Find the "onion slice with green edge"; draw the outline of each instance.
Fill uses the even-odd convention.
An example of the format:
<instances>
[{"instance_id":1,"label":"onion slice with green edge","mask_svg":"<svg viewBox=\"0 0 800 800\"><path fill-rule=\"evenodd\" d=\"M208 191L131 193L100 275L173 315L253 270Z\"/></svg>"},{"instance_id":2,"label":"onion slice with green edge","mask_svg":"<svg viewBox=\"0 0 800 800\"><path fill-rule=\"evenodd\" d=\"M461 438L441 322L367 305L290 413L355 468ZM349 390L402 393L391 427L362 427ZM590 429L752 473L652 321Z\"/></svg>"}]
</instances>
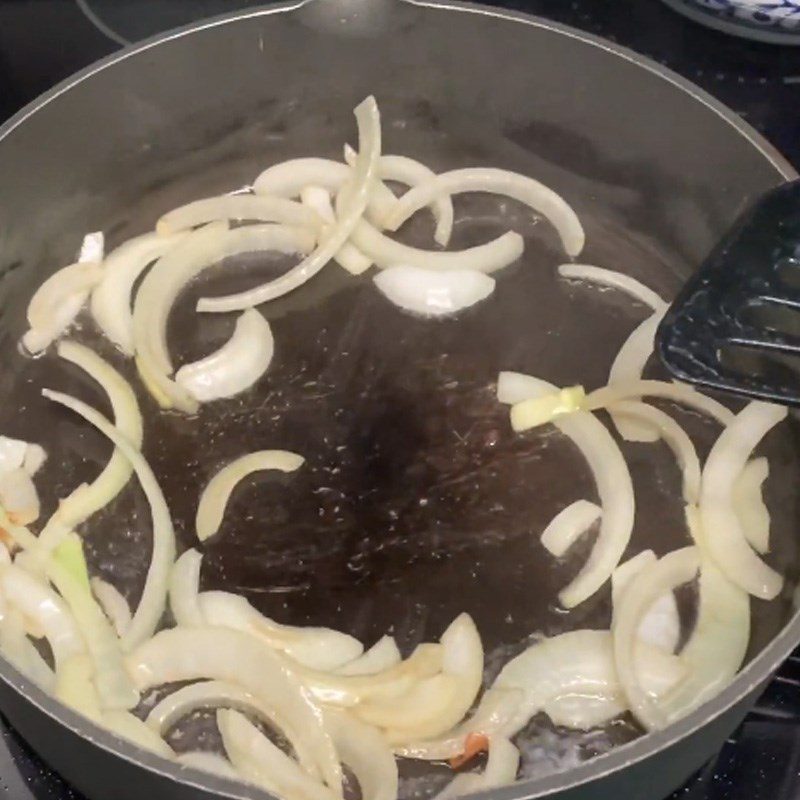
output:
<instances>
[{"instance_id":1,"label":"onion slice with green edge","mask_svg":"<svg viewBox=\"0 0 800 800\"><path fill-rule=\"evenodd\" d=\"M141 720L131 713L123 711L105 711L101 719L101 725L120 737L147 751L153 752L165 758L172 759L175 754L168 744Z\"/></svg>"},{"instance_id":2,"label":"onion slice with green edge","mask_svg":"<svg viewBox=\"0 0 800 800\"><path fill-rule=\"evenodd\" d=\"M634 576L614 607L611 627L616 668L619 681L631 711L640 723L648 730L662 729L668 722L667 716L643 685L636 668L636 653L638 646L638 633L643 617L660 597L693 580L700 566L700 553L697 547L691 546L671 552L642 569Z\"/></svg>"},{"instance_id":3,"label":"onion slice with green edge","mask_svg":"<svg viewBox=\"0 0 800 800\"><path fill-rule=\"evenodd\" d=\"M610 408L619 420L624 418L640 421L653 430L671 449L682 472L682 495L686 503L696 504L699 498L701 482L701 465L694 446L690 438L679 424L663 411L640 401L626 400L613 404Z\"/></svg>"},{"instance_id":4,"label":"onion slice with green edge","mask_svg":"<svg viewBox=\"0 0 800 800\"><path fill-rule=\"evenodd\" d=\"M321 219L313 210L302 204L285 198L264 196L253 194L227 194L194 201L174 209L160 217L156 225L156 233L160 236L169 235L220 220L245 220L255 222L268 222L317 228L321 225Z\"/></svg>"},{"instance_id":5,"label":"onion slice with green edge","mask_svg":"<svg viewBox=\"0 0 800 800\"><path fill-rule=\"evenodd\" d=\"M114 585L98 577L93 577L90 581L91 588L95 598L120 638L124 636L125 632L130 625L132 614L127 600Z\"/></svg>"},{"instance_id":6,"label":"onion slice with green edge","mask_svg":"<svg viewBox=\"0 0 800 800\"><path fill-rule=\"evenodd\" d=\"M261 787L282 800L331 800L336 797L341 797L341 786L337 794L320 781L309 776L295 760L281 750L262 732L240 712L228 709L217 710L216 717L224 748L231 762L245 780Z\"/></svg>"},{"instance_id":7,"label":"onion slice with green edge","mask_svg":"<svg viewBox=\"0 0 800 800\"><path fill-rule=\"evenodd\" d=\"M199 605L199 583L203 555L196 550L188 549L175 561L170 575L169 586L169 594L170 608L176 624L181 626L194 627L201 627L207 624Z\"/></svg>"},{"instance_id":8,"label":"onion slice with green edge","mask_svg":"<svg viewBox=\"0 0 800 800\"><path fill-rule=\"evenodd\" d=\"M351 771L358 781L361 800L395 800L398 792L398 767L391 750L379 731L353 718L347 713L333 709L326 709L324 713L324 725L330 733L337 751L342 761Z\"/></svg>"},{"instance_id":9,"label":"onion slice with green edge","mask_svg":"<svg viewBox=\"0 0 800 800\"><path fill-rule=\"evenodd\" d=\"M287 666L286 661L264 642L247 634L223 628L176 628L159 632L126 657L130 673L141 691L172 682L211 679L234 683L255 695L293 730L301 732L310 752L326 783L340 796L342 775L333 744L322 723L320 712L310 693Z\"/></svg>"},{"instance_id":10,"label":"onion slice with green edge","mask_svg":"<svg viewBox=\"0 0 800 800\"><path fill-rule=\"evenodd\" d=\"M645 305L650 307L654 311L660 311L668 305L656 292L630 276L620 272L586 264L567 263L559 266L558 271L559 275L567 279L582 280L602 286L619 290Z\"/></svg>"},{"instance_id":11,"label":"onion slice with green edge","mask_svg":"<svg viewBox=\"0 0 800 800\"><path fill-rule=\"evenodd\" d=\"M680 618L674 593L667 592L655 601L644 615L637 631L638 640L660 648L669 653L673 653L679 644L681 627ZM652 550L644 550L620 565L612 575L612 606L617 605L621 600L623 594L635 576L643 569L655 563L658 559Z\"/></svg>"},{"instance_id":12,"label":"onion slice with green edge","mask_svg":"<svg viewBox=\"0 0 800 800\"><path fill-rule=\"evenodd\" d=\"M216 753L209 751L202 751L198 750L181 753L176 755L176 761L183 766L196 769L224 778L232 780L240 781L241 777L229 761L224 757Z\"/></svg>"},{"instance_id":13,"label":"onion slice with green edge","mask_svg":"<svg viewBox=\"0 0 800 800\"><path fill-rule=\"evenodd\" d=\"M440 197L467 192L479 192L503 195L529 206L535 212L546 218L558 232L565 250L569 256L577 256L584 247L585 237L580 221L574 211L564 199L550 188L532 178L505 170L490 168L467 168L441 173L429 180L414 187L400 197L396 206L386 221L386 227L394 232L414 214Z\"/></svg>"},{"instance_id":14,"label":"onion slice with green edge","mask_svg":"<svg viewBox=\"0 0 800 800\"><path fill-rule=\"evenodd\" d=\"M440 674L422 680L397 698L367 700L353 709L353 714L365 722L388 730L389 741L393 744L400 744L406 741L439 736L461 722L473 704L481 687L484 662L484 653L480 636L471 617L463 612L447 627L440 640L442 647L442 666Z\"/></svg>"},{"instance_id":15,"label":"onion slice with green edge","mask_svg":"<svg viewBox=\"0 0 800 800\"><path fill-rule=\"evenodd\" d=\"M0 617L0 654L27 679L50 695L54 692L56 684L56 678L55 674L26 634L24 624L20 614L12 611L6 611Z\"/></svg>"},{"instance_id":16,"label":"onion slice with green edge","mask_svg":"<svg viewBox=\"0 0 800 800\"><path fill-rule=\"evenodd\" d=\"M482 773L466 773L457 775L442 791L435 795L434 800L451 800L466 794L486 791L511 784L516 780L520 762L520 752L509 740L503 737L491 737L489 743L487 763Z\"/></svg>"},{"instance_id":17,"label":"onion slice with green edge","mask_svg":"<svg viewBox=\"0 0 800 800\"><path fill-rule=\"evenodd\" d=\"M569 549L602 515L602 509L596 504L586 500L577 500L558 513L546 527L541 536L541 543L546 550L557 558L564 556Z\"/></svg>"},{"instance_id":18,"label":"onion slice with green edge","mask_svg":"<svg viewBox=\"0 0 800 800\"><path fill-rule=\"evenodd\" d=\"M337 668L335 672L341 675L365 675L374 674L392 668L401 662L402 656L393 637L385 635L370 648L358 657Z\"/></svg>"},{"instance_id":19,"label":"onion slice with green edge","mask_svg":"<svg viewBox=\"0 0 800 800\"><path fill-rule=\"evenodd\" d=\"M260 312L249 308L238 317L232 337L215 352L195 362L182 366L175 375L175 382L201 403L234 396L252 387L266 373L274 354L274 341L270 325Z\"/></svg>"},{"instance_id":20,"label":"onion slice with green edge","mask_svg":"<svg viewBox=\"0 0 800 800\"><path fill-rule=\"evenodd\" d=\"M480 271L472 270L461 270L435 271L412 266L399 265L380 272L372 279L376 286L391 303L403 310L424 317L440 317L453 315L486 299L495 290L495 280Z\"/></svg>"},{"instance_id":21,"label":"onion slice with green edge","mask_svg":"<svg viewBox=\"0 0 800 800\"><path fill-rule=\"evenodd\" d=\"M251 225L230 230L225 222L215 222L188 234L186 238L159 259L145 277L137 294L133 312L135 349L137 354L136 364L145 385L161 405L192 413L198 409L197 401L184 389L168 377L174 372L166 341L166 326L171 309L182 289L203 270L229 257L244 253L262 251L276 251L284 253L308 252L314 247L314 233L308 229L270 224Z\"/></svg>"},{"instance_id":22,"label":"onion slice with green edge","mask_svg":"<svg viewBox=\"0 0 800 800\"><path fill-rule=\"evenodd\" d=\"M603 425L591 414L584 410L554 418L553 423L580 451L586 460L595 480L602 510L600 529L588 559L572 582L559 593L559 600L565 608L573 608L593 595L611 576L629 543L634 521L635 501L630 473L618 445ZM498 399L502 402L509 399L517 400L526 391L529 398L512 406L512 420L515 411L529 403L535 404L542 396L558 392L553 385L530 376L513 377L513 373L501 373L498 379Z\"/></svg>"},{"instance_id":23,"label":"onion slice with green edge","mask_svg":"<svg viewBox=\"0 0 800 800\"><path fill-rule=\"evenodd\" d=\"M347 241L366 210L368 200L377 175L377 168L381 145L381 133L379 111L374 98L370 96L356 107L355 114L359 131L359 154L350 179L345 188L346 198L341 212L325 237L311 254L281 277L240 293L221 297L203 298L198 302L197 309L202 312L219 312L239 310L255 306L284 295L304 284L318 273L336 254Z\"/></svg>"},{"instance_id":24,"label":"onion slice with green edge","mask_svg":"<svg viewBox=\"0 0 800 800\"><path fill-rule=\"evenodd\" d=\"M763 500L762 487L769 474L769 462L765 457L749 460L735 481L732 496L733 506L741 525L743 534L752 548L759 554L769 553L770 513Z\"/></svg>"},{"instance_id":25,"label":"onion slice with green edge","mask_svg":"<svg viewBox=\"0 0 800 800\"><path fill-rule=\"evenodd\" d=\"M186 234L160 235L151 232L128 240L109 254L104 264L102 280L93 288L90 304L91 314L106 338L119 348L126 356L134 355L134 344L132 306L132 293L136 281L148 266L165 254L185 238Z\"/></svg>"},{"instance_id":26,"label":"onion slice with green edge","mask_svg":"<svg viewBox=\"0 0 800 800\"><path fill-rule=\"evenodd\" d=\"M722 432L712 448L704 467L699 508L702 521L703 547L729 580L749 593L762 599L769 600L777 596L783 585L783 578L758 557L747 541L733 503L734 486L758 443L773 427L786 418L788 412L785 407L759 402L753 402L748 404Z\"/></svg>"},{"instance_id":27,"label":"onion slice with green edge","mask_svg":"<svg viewBox=\"0 0 800 800\"><path fill-rule=\"evenodd\" d=\"M325 671L332 670L360 656L364 648L358 640L346 634L327 628L307 626L297 627L282 625L261 614L242 596L222 591L209 591L199 595L197 601L206 624L242 631L262 640L274 649L284 652L299 664L317 670Z\"/></svg>"},{"instance_id":28,"label":"onion slice with green edge","mask_svg":"<svg viewBox=\"0 0 800 800\"><path fill-rule=\"evenodd\" d=\"M288 451L274 450L264 450L250 453L237 458L228 464L215 474L202 493L198 506L195 523L196 531L199 540L204 541L217 533L222 523L226 506L237 484L255 471L275 470L287 473L296 471L304 462L304 457Z\"/></svg>"},{"instance_id":29,"label":"onion slice with green edge","mask_svg":"<svg viewBox=\"0 0 800 800\"><path fill-rule=\"evenodd\" d=\"M319 777L318 767L300 731L293 730L277 712L273 706L264 702L261 698L233 683L222 681L203 681L185 686L167 695L151 710L146 719L146 723L154 732L163 737L182 719L198 710L212 708L233 708L253 715L275 728L288 740L303 768L313 777Z\"/></svg>"},{"instance_id":30,"label":"onion slice with green edge","mask_svg":"<svg viewBox=\"0 0 800 800\"><path fill-rule=\"evenodd\" d=\"M141 453L128 438L97 411L81 401L62 393L45 389L42 393L45 397L72 410L104 434L128 460L136 473L151 509L152 519L152 553L143 591L129 626L121 640L124 649L128 650L140 644L154 633L166 607L169 574L175 557L175 535L168 507L160 487L149 465Z\"/></svg>"}]
</instances>

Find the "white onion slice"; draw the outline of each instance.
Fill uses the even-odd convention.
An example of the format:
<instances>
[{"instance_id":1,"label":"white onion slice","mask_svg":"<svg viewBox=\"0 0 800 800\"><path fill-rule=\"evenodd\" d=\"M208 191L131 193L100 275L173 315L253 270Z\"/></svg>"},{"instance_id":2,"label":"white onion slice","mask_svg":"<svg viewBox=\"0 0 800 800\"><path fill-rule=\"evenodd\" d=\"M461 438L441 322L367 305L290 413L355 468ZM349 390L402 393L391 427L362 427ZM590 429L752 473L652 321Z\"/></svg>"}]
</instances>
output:
<instances>
[{"instance_id":1,"label":"white onion slice","mask_svg":"<svg viewBox=\"0 0 800 800\"><path fill-rule=\"evenodd\" d=\"M130 673L141 690L173 682L212 679L234 683L255 695L294 730L301 732L319 769L329 787L341 787L342 774L331 739L323 727L319 710L306 691L286 667L284 660L265 643L247 634L222 628L182 628L160 631L127 657Z\"/></svg>"},{"instance_id":2,"label":"white onion slice","mask_svg":"<svg viewBox=\"0 0 800 800\"><path fill-rule=\"evenodd\" d=\"M361 655L364 649L359 641L349 635L327 628L304 626L298 627L281 625L261 614L242 596L220 591L212 591L199 594L198 604L206 624L238 630L262 639L273 648L284 652L300 664L316 670L326 671L335 669Z\"/></svg>"},{"instance_id":3,"label":"white onion slice","mask_svg":"<svg viewBox=\"0 0 800 800\"><path fill-rule=\"evenodd\" d=\"M32 476L43 466L47 458L46 452L39 444L28 444L22 466L25 471Z\"/></svg>"},{"instance_id":4,"label":"white onion slice","mask_svg":"<svg viewBox=\"0 0 800 800\"><path fill-rule=\"evenodd\" d=\"M129 461L135 471L150 506L152 517L152 555L141 597L122 642L123 649L132 649L153 634L165 610L169 575L175 556L175 536L169 511L161 489L148 463L131 441L97 411L81 401L64 394L44 389L43 395L75 412L109 438Z\"/></svg>"},{"instance_id":5,"label":"white onion slice","mask_svg":"<svg viewBox=\"0 0 800 800\"><path fill-rule=\"evenodd\" d=\"M176 761L181 765L199 770L231 780L241 780L241 776L225 757L210 751L190 751L176 755Z\"/></svg>"},{"instance_id":6,"label":"white onion slice","mask_svg":"<svg viewBox=\"0 0 800 800\"><path fill-rule=\"evenodd\" d=\"M27 442L0 435L0 473L15 469L23 468L25 457L29 446Z\"/></svg>"},{"instance_id":7,"label":"white onion slice","mask_svg":"<svg viewBox=\"0 0 800 800\"><path fill-rule=\"evenodd\" d=\"M105 249L105 237L103 231L97 231L86 234L83 238L78 256L78 263L90 263L99 264L103 262Z\"/></svg>"},{"instance_id":8,"label":"white onion slice","mask_svg":"<svg viewBox=\"0 0 800 800\"><path fill-rule=\"evenodd\" d=\"M203 403L218 399L231 397L244 391L254 385L268 369L274 353L274 341L270 326L266 319L256 309L248 309L239 316L232 337L215 352L195 362L182 366L175 375L175 381L199 402Z\"/></svg>"},{"instance_id":9,"label":"white onion slice","mask_svg":"<svg viewBox=\"0 0 800 800\"><path fill-rule=\"evenodd\" d=\"M37 490L30 475L25 469L20 467L0 473L0 503L18 524L28 524L36 520L40 513L40 502Z\"/></svg>"},{"instance_id":10,"label":"white onion slice","mask_svg":"<svg viewBox=\"0 0 800 800\"><path fill-rule=\"evenodd\" d=\"M463 795L481 791L485 791L510 784L515 781L519 769L520 755L519 751L508 739L501 737L495 737L490 739L487 762L483 774L467 773L457 775L442 791L435 795L434 800L449 800Z\"/></svg>"},{"instance_id":11,"label":"white onion slice","mask_svg":"<svg viewBox=\"0 0 800 800\"><path fill-rule=\"evenodd\" d=\"M663 728L667 723L666 716L646 690L637 674L635 659L639 627L644 616L659 597L694 579L700 565L700 556L697 547L691 546L674 551L641 569L634 577L613 608L612 631L615 663L620 684L627 698L630 710L647 730Z\"/></svg>"},{"instance_id":12,"label":"white onion slice","mask_svg":"<svg viewBox=\"0 0 800 800\"><path fill-rule=\"evenodd\" d=\"M92 577L90 582L93 593L106 616L112 624L118 636L123 637L130 624L132 615L129 605L126 599L114 585L98 577Z\"/></svg>"},{"instance_id":13,"label":"white onion slice","mask_svg":"<svg viewBox=\"0 0 800 800\"><path fill-rule=\"evenodd\" d=\"M760 402L754 402L747 405L723 431L713 446L703 470L700 509L705 549L728 579L746 591L762 599L772 599L781 591L783 578L760 559L750 546L742 531L742 527L733 505L733 489L753 450L767 433L787 416L787 408Z\"/></svg>"},{"instance_id":14,"label":"white onion slice","mask_svg":"<svg viewBox=\"0 0 800 800\"><path fill-rule=\"evenodd\" d=\"M681 625L676 599L673 592L668 592L657 599L645 613L637 631L637 639L660 648L669 653L673 653L679 644ZM625 591L633 579L641 570L654 564L658 559L652 550L644 550L619 566L612 575L612 606L618 605Z\"/></svg>"},{"instance_id":15,"label":"white onion slice","mask_svg":"<svg viewBox=\"0 0 800 800\"><path fill-rule=\"evenodd\" d=\"M0 651L5 659L25 677L44 691L51 694L55 691L56 677L53 671L38 651L26 634L23 621L20 615L14 612L6 612L0 618Z\"/></svg>"},{"instance_id":16,"label":"white onion slice","mask_svg":"<svg viewBox=\"0 0 800 800\"><path fill-rule=\"evenodd\" d=\"M102 713L100 699L93 682L95 671L93 662L90 656L84 652L72 656L58 667L54 696L61 702L101 725Z\"/></svg>"},{"instance_id":17,"label":"white onion slice","mask_svg":"<svg viewBox=\"0 0 800 800\"><path fill-rule=\"evenodd\" d=\"M148 388L160 403L173 405L182 410L192 412L197 411L197 403L185 390L169 379L173 367L166 343L166 329L169 313L181 290L197 275L205 269L229 257L243 253L274 250L285 253L308 252L314 246L314 234L308 229L268 224L251 225L229 230L225 222L210 224L193 232L158 260L143 281L134 305L134 337L138 368Z\"/></svg>"},{"instance_id":18,"label":"white onion slice","mask_svg":"<svg viewBox=\"0 0 800 800\"><path fill-rule=\"evenodd\" d=\"M320 226L320 219L315 212L302 204L285 198L261 196L253 194L228 194L194 201L170 211L160 217L156 225L156 233L162 236L189 229L215 221L226 220L241 220L278 223L316 228Z\"/></svg>"},{"instance_id":19,"label":"white onion slice","mask_svg":"<svg viewBox=\"0 0 800 800\"><path fill-rule=\"evenodd\" d=\"M27 318L30 328L22 338L22 344L30 353L37 353L42 351L65 331L77 316L87 299L92 288L99 283L103 275L102 267L94 262L79 262L63 268L52 275L39 287L30 302L27 311Z\"/></svg>"},{"instance_id":20,"label":"white onion slice","mask_svg":"<svg viewBox=\"0 0 800 800\"><path fill-rule=\"evenodd\" d=\"M646 364L653 352L656 331L668 307L664 305L662 309L658 310L634 329L618 352L611 367L608 381L609 385L623 385L641 379ZM618 419L613 410L608 409L613 421L622 438L628 441L645 442L655 442L659 437L658 432L639 420L622 418Z\"/></svg>"},{"instance_id":21,"label":"white onion slice","mask_svg":"<svg viewBox=\"0 0 800 800\"><path fill-rule=\"evenodd\" d=\"M402 656L393 637L384 636L370 648L358 657L337 668L335 672L341 675L365 675L374 674L392 668L401 662Z\"/></svg>"},{"instance_id":22,"label":"white onion slice","mask_svg":"<svg viewBox=\"0 0 800 800\"><path fill-rule=\"evenodd\" d=\"M592 694L586 689L579 689L573 693L561 695L544 703L542 710L549 718L553 725L575 730L587 731L597 727L601 727L627 711L627 704L621 692L609 694Z\"/></svg>"},{"instance_id":23,"label":"white onion slice","mask_svg":"<svg viewBox=\"0 0 800 800\"><path fill-rule=\"evenodd\" d=\"M602 516L602 509L596 504L586 500L578 500L563 509L550 522L541 535L541 543L554 557L562 557L577 539L591 527Z\"/></svg>"},{"instance_id":24,"label":"white onion slice","mask_svg":"<svg viewBox=\"0 0 800 800\"><path fill-rule=\"evenodd\" d=\"M474 270L489 273L499 270L518 260L524 250L524 239L516 232L508 232L489 242L459 251L424 250L405 245L382 234L379 230L362 219L356 226L352 233L352 243L379 267L385 269L398 264L408 265L430 270Z\"/></svg>"},{"instance_id":25,"label":"white onion slice","mask_svg":"<svg viewBox=\"0 0 800 800\"><path fill-rule=\"evenodd\" d=\"M658 311L664 308L667 304L658 294L651 289L632 277L620 272L586 264L565 263L559 266L558 271L561 276L568 279L585 280L592 283L622 291L634 299L648 306L654 311Z\"/></svg>"},{"instance_id":26,"label":"white onion slice","mask_svg":"<svg viewBox=\"0 0 800 800\"><path fill-rule=\"evenodd\" d=\"M402 309L424 317L436 317L453 315L484 300L495 290L495 280L479 271L461 270L435 271L412 266L395 266L378 273L373 280L380 291L395 305Z\"/></svg>"},{"instance_id":27,"label":"white onion slice","mask_svg":"<svg viewBox=\"0 0 800 800\"><path fill-rule=\"evenodd\" d=\"M131 713L123 711L107 711L102 715L101 724L115 734L145 750L155 753L163 757L171 759L174 755L173 751L161 737L156 734L143 722Z\"/></svg>"},{"instance_id":28,"label":"white onion slice","mask_svg":"<svg viewBox=\"0 0 800 800\"><path fill-rule=\"evenodd\" d=\"M202 562L202 554L192 548L182 554L175 562L172 568L169 584L169 593L170 607L177 626L199 627L207 624L200 608L198 599L200 574Z\"/></svg>"},{"instance_id":29,"label":"white onion slice","mask_svg":"<svg viewBox=\"0 0 800 800\"><path fill-rule=\"evenodd\" d=\"M639 420L655 432L671 449L682 472L682 491L684 502L696 505L700 495L701 467L695 448L690 438L679 424L663 411L647 404L637 401L621 401L610 406L619 422L625 419Z\"/></svg>"},{"instance_id":30,"label":"white onion slice","mask_svg":"<svg viewBox=\"0 0 800 800\"><path fill-rule=\"evenodd\" d=\"M198 311L217 312L240 310L258 305L291 292L312 278L332 259L348 239L364 213L376 175L381 143L380 117L375 99L370 96L354 109L359 131L359 153L350 181L347 185L347 198L336 222L312 254L279 278L243 292L227 296L201 299L198 304Z\"/></svg>"},{"instance_id":31,"label":"white onion slice","mask_svg":"<svg viewBox=\"0 0 800 800\"><path fill-rule=\"evenodd\" d=\"M600 529L589 557L574 580L559 593L559 600L565 608L575 607L596 592L610 577L620 560L629 542L633 526L635 503L630 473L619 447L604 426L590 413L582 411L554 419L555 426L576 445L588 463L596 484L602 510ZM530 376L511 378L508 373L501 373L498 379L498 397L519 399L513 395L528 389L527 399L513 406L512 411L541 396L557 390L553 385Z\"/></svg>"},{"instance_id":32,"label":"white onion slice","mask_svg":"<svg viewBox=\"0 0 800 800\"><path fill-rule=\"evenodd\" d=\"M167 695L148 714L146 724L162 738L176 723L199 709L226 707L253 714L281 732L287 739L294 750L300 763L309 774L316 777L319 773L313 757L305 743L302 732L295 731L282 719L273 706L266 703L258 696L241 688L235 684L223 681L203 681L185 686Z\"/></svg>"},{"instance_id":33,"label":"white onion slice","mask_svg":"<svg viewBox=\"0 0 800 800\"><path fill-rule=\"evenodd\" d=\"M131 357L134 353L132 298L133 288L138 278L149 265L166 253L185 238L185 233L161 236L154 233L148 233L128 240L110 253L104 264L102 280L94 288L91 295L90 310L95 321L105 336L125 354Z\"/></svg>"},{"instance_id":34,"label":"white onion slice","mask_svg":"<svg viewBox=\"0 0 800 800\"><path fill-rule=\"evenodd\" d=\"M282 751L242 714L233 710L222 709L217 712L217 722L226 752L231 762L246 780L260 786L273 795L286 800L331 800L336 797L341 797L341 787L335 792L307 774L296 761Z\"/></svg>"},{"instance_id":35,"label":"white onion slice","mask_svg":"<svg viewBox=\"0 0 800 800\"><path fill-rule=\"evenodd\" d=\"M543 184L531 178L510 171L491 168L466 168L438 174L430 180L411 189L400 198L397 205L386 223L387 229L396 230L412 215L439 197L466 192L482 192L504 195L527 205L534 211L545 217L556 229L569 256L577 256L583 248L585 237L580 221L574 211L561 196Z\"/></svg>"},{"instance_id":36,"label":"white onion slice","mask_svg":"<svg viewBox=\"0 0 800 800\"><path fill-rule=\"evenodd\" d=\"M733 506L741 525L743 534L752 548L759 554L766 554L769 550L770 513L763 500L762 487L769 474L769 461L764 457L753 459L748 462L734 483L732 498Z\"/></svg>"},{"instance_id":37,"label":"white onion slice","mask_svg":"<svg viewBox=\"0 0 800 800\"><path fill-rule=\"evenodd\" d=\"M204 490L199 501L196 517L196 530L199 541L204 541L218 532L223 520L225 509L232 493L240 481L256 471L277 470L286 473L296 471L305 462L303 457L287 451L273 450L266 450L249 453L236 459L216 473Z\"/></svg>"}]
</instances>

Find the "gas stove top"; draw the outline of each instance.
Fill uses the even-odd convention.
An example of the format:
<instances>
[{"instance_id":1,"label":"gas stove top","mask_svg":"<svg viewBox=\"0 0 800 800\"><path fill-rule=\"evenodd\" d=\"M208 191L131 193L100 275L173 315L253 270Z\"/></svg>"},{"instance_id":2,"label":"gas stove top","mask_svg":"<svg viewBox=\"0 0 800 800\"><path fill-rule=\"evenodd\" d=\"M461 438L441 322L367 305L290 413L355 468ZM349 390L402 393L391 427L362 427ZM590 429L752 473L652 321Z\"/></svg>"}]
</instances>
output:
<instances>
[{"instance_id":1,"label":"gas stove top","mask_svg":"<svg viewBox=\"0 0 800 800\"><path fill-rule=\"evenodd\" d=\"M657 0L485 0L492 4L532 13L594 33L633 49L678 72L724 102L760 131L800 170L800 115L795 112L800 101L800 47L779 47L743 41L701 27L675 14ZM129 42L212 15L263 4L254 0L0 0L0 123L59 80ZM783 667L752 712L715 758L670 800L797 800L800 796L800 650ZM47 768L0 718L0 787L11 800L82 800L57 775Z\"/></svg>"}]
</instances>

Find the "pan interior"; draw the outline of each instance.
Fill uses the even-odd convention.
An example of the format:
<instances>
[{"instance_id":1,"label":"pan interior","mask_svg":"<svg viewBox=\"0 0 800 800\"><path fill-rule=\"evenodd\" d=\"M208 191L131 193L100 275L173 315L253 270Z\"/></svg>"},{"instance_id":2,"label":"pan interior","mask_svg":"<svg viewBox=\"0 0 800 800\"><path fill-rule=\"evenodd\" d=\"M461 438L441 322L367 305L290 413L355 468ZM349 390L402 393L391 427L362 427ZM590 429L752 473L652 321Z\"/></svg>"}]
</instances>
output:
<instances>
[{"instance_id":1,"label":"pan interior","mask_svg":"<svg viewBox=\"0 0 800 800\"><path fill-rule=\"evenodd\" d=\"M420 641L435 640L456 614L467 610L477 622L487 653L487 680L536 636L610 624L610 595L606 589L568 614L557 606L556 595L580 566L591 542L583 541L562 561L554 561L538 543L539 533L558 510L578 498L597 499L590 473L574 447L552 429L515 436L493 391L499 369L526 371L561 385L601 386L621 342L648 311L618 293L562 281L555 270L565 257L550 226L511 201L481 196L456 197L455 248L475 244L513 228L526 236L522 260L498 274L495 295L451 321L417 320L388 304L367 275L355 279L333 264L296 293L261 308L273 327L277 354L258 387L234 399L204 406L197 418L158 412L127 362L98 336L88 316L76 328L74 337L98 349L132 381L146 416L144 451L168 497L181 549L197 545L192 521L204 483L227 461L249 450L279 448L300 452L308 463L293 476L262 475L247 481L232 499L220 534L204 546L203 588L239 591L264 613L285 624L332 626L370 643L388 632L407 654ZM530 132L391 95L378 97L383 116L384 150L415 156L437 171L470 164L506 167L544 180L575 205L587 231L588 248L581 260L627 272L669 299L693 267L668 240L654 234L620 202L619 187L597 183L589 192L585 180L529 146ZM342 143L355 139L352 115L340 102L320 100L312 106L276 103L223 129L124 161L116 201L103 204L101 186L91 201L90 229L106 230L108 248L151 228L160 213L191 199L239 188L269 164L302 154L340 158ZM46 519L57 499L97 473L109 456L109 446L94 430L39 397L42 386L72 392L109 412L100 391L52 353L37 359L19 357L15 343L22 331L22 310L35 286L60 263L41 263L38 270L3 281L0 432L43 443L50 456L38 479ZM772 603L753 602L752 658L788 620L797 561L793 532L798 506L797 427L793 420L767 441L763 452L772 458L766 501L772 512L772 564L789 576L787 593ZM636 525L628 556L650 547L660 554L686 544L677 466L665 445L621 444L637 489ZM149 557L149 514L143 496L134 481L117 501L82 527L92 568L136 601ZM210 352L228 338L235 315L196 315L196 298L243 288L284 270L290 262L260 256L225 263L209 270L182 295L169 322L169 345L178 365ZM639 735L635 723L625 718L601 730L578 734L555 728L539 715L519 737L525 778L565 768ZM426 797L449 778L447 767L404 761L401 797ZM176 750L216 746L209 715L198 714L171 735ZM718 433L714 425L687 411L670 409L691 433L703 457ZM408 243L431 247L432 220L422 212L400 235ZM64 229L55 234L76 247L85 230ZM648 374L664 377L653 362Z\"/></svg>"}]
</instances>

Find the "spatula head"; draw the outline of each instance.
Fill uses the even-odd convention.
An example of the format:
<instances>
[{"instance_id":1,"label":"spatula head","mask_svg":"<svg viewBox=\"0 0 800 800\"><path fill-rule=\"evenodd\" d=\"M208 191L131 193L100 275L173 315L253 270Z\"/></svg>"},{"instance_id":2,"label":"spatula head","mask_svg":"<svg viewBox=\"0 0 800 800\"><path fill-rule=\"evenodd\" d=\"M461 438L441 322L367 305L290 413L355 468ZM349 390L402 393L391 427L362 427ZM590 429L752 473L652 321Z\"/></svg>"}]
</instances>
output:
<instances>
[{"instance_id":1,"label":"spatula head","mask_svg":"<svg viewBox=\"0 0 800 800\"><path fill-rule=\"evenodd\" d=\"M656 348L668 370L680 380L749 397L791 405L800 405L800 180L782 185L766 194L740 217L681 291L659 327L656 338Z\"/></svg>"}]
</instances>

